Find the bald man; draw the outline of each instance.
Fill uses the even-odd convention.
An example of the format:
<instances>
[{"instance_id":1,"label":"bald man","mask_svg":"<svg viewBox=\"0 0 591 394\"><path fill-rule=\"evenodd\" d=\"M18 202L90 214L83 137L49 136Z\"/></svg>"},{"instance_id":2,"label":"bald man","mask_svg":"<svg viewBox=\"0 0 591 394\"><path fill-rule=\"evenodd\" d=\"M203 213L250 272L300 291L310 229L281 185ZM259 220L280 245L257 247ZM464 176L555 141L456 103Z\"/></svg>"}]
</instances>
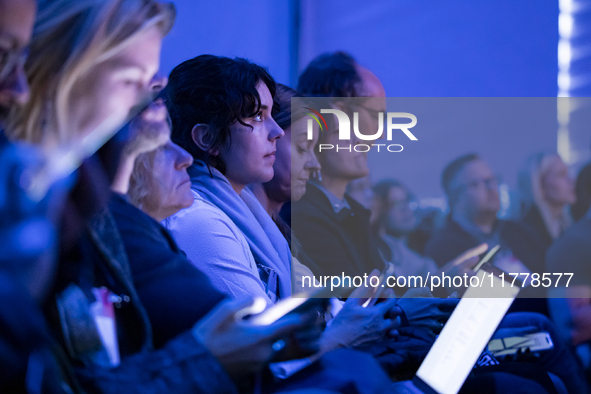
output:
<instances>
[{"instance_id":1,"label":"bald man","mask_svg":"<svg viewBox=\"0 0 591 394\"><path fill-rule=\"evenodd\" d=\"M305 251L320 268L323 275L358 275L369 274L374 268L383 269L384 263L376 247L370 246L369 229L369 212L346 192L349 182L368 176L367 152L361 152L330 149L317 153L318 160L321 165L321 175L309 182L306 193L300 201L292 204L294 216L298 214L296 222L292 223ZM360 65L349 55L343 51L321 55L312 61L299 77L298 89L304 96L339 97L364 97L362 106L354 108L336 101L332 104L347 112L355 111L359 113L360 130L377 130L376 118L372 115L376 111L385 112L385 90L381 82L371 71ZM332 123L328 131L320 134L319 144L343 145L345 143L353 145L360 142L354 132L350 141L339 141L339 134ZM331 121L333 116L326 116L327 121ZM322 223L320 228L316 228L315 224Z\"/></svg>"}]
</instances>

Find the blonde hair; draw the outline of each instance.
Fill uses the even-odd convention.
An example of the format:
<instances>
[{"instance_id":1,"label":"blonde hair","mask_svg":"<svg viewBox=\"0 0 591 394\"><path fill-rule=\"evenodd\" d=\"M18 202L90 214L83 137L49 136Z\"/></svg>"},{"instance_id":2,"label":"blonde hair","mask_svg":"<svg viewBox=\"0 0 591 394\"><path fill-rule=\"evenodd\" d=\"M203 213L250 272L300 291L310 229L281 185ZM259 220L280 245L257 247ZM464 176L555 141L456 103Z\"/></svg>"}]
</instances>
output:
<instances>
[{"instance_id":1,"label":"blonde hair","mask_svg":"<svg viewBox=\"0 0 591 394\"><path fill-rule=\"evenodd\" d=\"M135 37L150 28L157 27L166 35L174 23L175 9L169 4L163 4L155 0L39 0L39 11L30 47L30 54L26 64L26 70L29 80L31 95L29 102L21 108L13 110L9 117L7 130L10 138L27 141L38 144L50 141L60 144L71 142L77 131L68 127L70 112L69 104L72 91L77 82L90 75L93 67L113 57Z\"/></svg>"},{"instance_id":2,"label":"blonde hair","mask_svg":"<svg viewBox=\"0 0 591 394\"><path fill-rule=\"evenodd\" d=\"M525 167L519 175L519 184L523 207L523 214L526 214L529 209L533 206L537 207L547 230L554 240L567 228L572 224L572 218L567 206L564 207L560 218L556 219L552 217L549 205L544 196L542 185L542 180L547 173L552 167L556 163L562 160L558 154L552 153L539 153L528 158Z\"/></svg>"},{"instance_id":3,"label":"blonde hair","mask_svg":"<svg viewBox=\"0 0 591 394\"><path fill-rule=\"evenodd\" d=\"M148 197L151 191L153 183L157 181L154 177L152 171L154 164L157 150L141 154L135 159L134 168L130 178L129 187L127 195L130 202L140 210L144 210L144 206L148 201Z\"/></svg>"}]
</instances>

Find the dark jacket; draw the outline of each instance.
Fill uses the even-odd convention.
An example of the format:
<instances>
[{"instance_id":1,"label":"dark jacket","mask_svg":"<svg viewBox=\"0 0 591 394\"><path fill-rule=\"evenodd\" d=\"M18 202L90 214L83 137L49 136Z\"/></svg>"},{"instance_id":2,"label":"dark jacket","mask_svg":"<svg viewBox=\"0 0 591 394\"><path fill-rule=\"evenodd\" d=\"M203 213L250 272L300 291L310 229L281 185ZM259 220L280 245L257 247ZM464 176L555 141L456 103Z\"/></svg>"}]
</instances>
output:
<instances>
[{"instance_id":1,"label":"dark jacket","mask_svg":"<svg viewBox=\"0 0 591 394\"><path fill-rule=\"evenodd\" d=\"M591 286L591 218L587 217L583 217L566 231L549 249L546 256L547 261L548 271L552 273L574 273L569 283L569 287L576 285ZM561 285L565 285L567 277L560 281Z\"/></svg>"},{"instance_id":2,"label":"dark jacket","mask_svg":"<svg viewBox=\"0 0 591 394\"><path fill-rule=\"evenodd\" d=\"M375 268L382 270L385 264L380 255L370 230L370 212L347 194L345 197L351 209L344 208L336 214L327 196L314 184L308 183L306 192L302 199L292 203L292 215L291 222L292 230L297 236L305 252L320 269L321 273L313 272L317 275L330 275L341 276L342 274L350 276L368 274Z\"/></svg>"},{"instance_id":3,"label":"dark jacket","mask_svg":"<svg viewBox=\"0 0 591 394\"><path fill-rule=\"evenodd\" d=\"M159 347L174 337L188 330L226 297L213 287L206 275L194 267L179 248L168 231L152 218L125 200L122 196L114 195L109 203L109 207L120 233L128 259L136 290L141 300L152 326L155 347Z\"/></svg>"},{"instance_id":4,"label":"dark jacket","mask_svg":"<svg viewBox=\"0 0 591 394\"><path fill-rule=\"evenodd\" d=\"M518 259L533 273L541 274L545 271L544 258L544 248L529 228L520 223L512 221L499 221L496 225L501 226L500 233L501 244L509 248L514 256ZM440 267L451 261L468 249L478 246L479 242L476 238L467 232L456 222L449 217L444 227L435 232L426 247L426 255L432 258ZM549 315L547 306L545 288L541 287L534 288L530 286L521 290L519 297L513 304L510 310L511 312L524 311L530 311Z\"/></svg>"},{"instance_id":5,"label":"dark jacket","mask_svg":"<svg viewBox=\"0 0 591 394\"><path fill-rule=\"evenodd\" d=\"M554 240L548 231L545 223L538 208L536 206L532 206L527 213L520 222L531 229L531 233L535 235L541 245L542 245L544 254L545 254L549 247L550 247Z\"/></svg>"},{"instance_id":6,"label":"dark jacket","mask_svg":"<svg viewBox=\"0 0 591 394\"><path fill-rule=\"evenodd\" d=\"M536 237L529 228L520 223L512 221L503 221L499 220L498 225L502 226L500 232L501 243L503 243L510 249L514 256L533 272L544 273L544 248ZM448 218L444 227L435 232L426 247L426 255L430 257L441 267L455 258L468 249L478 246L479 244L478 240L466 231L456 222L452 219Z\"/></svg>"},{"instance_id":7,"label":"dark jacket","mask_svg":"<svg viewBox=\"0 0 591 394\"><path fill-rule=\"evenodd\" d=\"M68 283L64 291L56 295L58 302L53 315L53 329L60 331L63 345L82 385L88 392L111 393L235 393L236 389L224 369L205 347L189 331L177 337L156 351L152 342L152 328L146 312L134 285L124 245L114 220L109 210L105 209L91 220L86 234L82 236L77 256L81 259L76 263L67 264L62 273ZM110 368L95 362L97 353L94 345L97 327L83 319L88 315L88 306L94 300L88 287L104 286L123 299L115 310L121 364L115 368Z\"/></svg>"}]
</instances>

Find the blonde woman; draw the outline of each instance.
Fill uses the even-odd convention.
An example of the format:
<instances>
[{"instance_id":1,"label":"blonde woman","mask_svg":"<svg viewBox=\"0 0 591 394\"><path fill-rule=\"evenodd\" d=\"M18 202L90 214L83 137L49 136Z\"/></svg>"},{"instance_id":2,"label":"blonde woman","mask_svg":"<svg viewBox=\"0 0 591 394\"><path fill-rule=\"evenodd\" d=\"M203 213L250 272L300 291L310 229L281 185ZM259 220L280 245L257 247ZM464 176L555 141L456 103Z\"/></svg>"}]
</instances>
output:
<instances>
[{"instance_id":1,"label":"blonde woman","mask_svg":"<svg viewBox=\"0 0 591 394\"><path fill-rule=\"evenodd\" d=\"M525 170L520 174L520 187L524 203L523 208L524 215L522 222L530 226L535 232L537 237L545 251L549 248L553 241L561 235L572 223L569 207L576 201L573 179L570 177L567 166L557 154L540 153L528 159Z\"/></svg>"},{"instance_id":2,"label":"blonde woman","mask_svg":"<svg viewBox=\"0 0 591 394\"><path fill-rule=\"evenodd\" d=\"M126 119L132 109L148 97L150 91L164 84L165 80L155 77L159 67L161 41L171 28L174 20L174 8L152 0L40 0L38 16L30 48L30 53L25 67L30 84L31 96L27 105L11 113L9 119L9 138L40 144L45 150L76 144L91 133L109 133Z\"/></svg>"}]
</instances>

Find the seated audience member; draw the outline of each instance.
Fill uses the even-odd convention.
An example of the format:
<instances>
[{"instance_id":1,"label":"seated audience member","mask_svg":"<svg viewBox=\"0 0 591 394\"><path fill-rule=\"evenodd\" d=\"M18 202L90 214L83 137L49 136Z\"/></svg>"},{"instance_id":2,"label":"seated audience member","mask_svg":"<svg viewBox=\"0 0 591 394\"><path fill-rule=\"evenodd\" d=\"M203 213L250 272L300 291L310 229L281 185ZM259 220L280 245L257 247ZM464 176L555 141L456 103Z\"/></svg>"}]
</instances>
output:
<instances>
[{"instance_id":1,"label":"seated audience member","mask_svg":"<svg viewBox=\"0 0 591 394\"><path fill-rule=\"evenodd\" d=\"M585 216L585 215L591 206L591 163L589 163L580 170L577 177L575 189L576 201L571 208L572 215L574 220L577 221Z\"/></svg>"},{"instance_id":2,"label":"seated audience member","mask_svg":"<svg viewBox=\"0 0 591 394\"><path fill-rule=\"evenodd\" d=\"M18 174L35 167L42 158L38 151L7 142L3 131L6 117L11 110L26 103L30 93L23 67L26 59L26 49L32 33L36 11L36 2L32 0L0 0L0 84L0 200L0 241L0 297L2 301L0 308L0 386L5 393L36 392L58 392L65 382L60 378L56 360L51 351L51 341L48 328L42 314L40 306L45 300L55 273L55 246L57 239L54 217L59 216L60 207L55 206L62 200L36 202L30 199L19 180ZM35 369L44 372L32 378Z\"/></svg>"},{"instance_id":3,"label":"seated audience member","mask_svg":"<svg viewBox=\"0 0 591 394\"><path fill-rule=\"evenodd\" d=\"M265 210L276 224L290 246L292 257L292 286L294 293L305 292L314 292L316 288L304 287L301 279L305 276L314 278L314 271L319 275L319 269L315 264L304 252L289 227L280 216L280 212L284 204L293 200L297 202L305 192L307 181L321 169L314 153L314 148L317 142L318 130L314 125L314 138L308 141L305 115L307 111L303 108L294 114L291 110L291 97L302 97L296 91L284 85L277 84L277 91L274 98L273 117L277 123L285 132L285 136L277 141L276 148L276 159L273 166L274 172L273 178L269 182L253 184L249 186ZM321 287L319 283L317 287Z\"/></svg>"},{"instance_id":4,"label":"seated audience member","mask_svg":"<svg viewBox=\"0 0 591 394\"><path fill-rule=\"evenodd\" d=\"M453 261L443 266L440 271L437 265L432 259L420 255L407 246L407 237L416 227L416 217L410 207L411 197L407 187L395 180L386 180L378 183L373 189L374 198L372 216L374 220L372 231L379 241L378 245L385 259L395 264L395 275L406 276L417 275L425 277L429 274L439 275L444 271L446 275L453 276L474 275L468 261L464 264L457 264Z\"/></svg>"},{"instance_id":5,"label":"seated audience member","mask_svg":"<svg viewBox=\"0 0 591 394\"><path fill-rule=\"evenodd\" d=\"M369 221L370 211L346 193L347 186L350 182L368 176L367 153L327 150L317 154L322 169L319 177L310 181L302 198L291 205L292 217L297 219L291 226L296 232L304 250L321 269L321 275L364 275L375 269L383 270L384 262L370 234ZM359 65L348 55L342 52L321 55L310 63L300 76L298 90L305 96L344 97L362 97L375 98L371 105L385 106L385 91L379 79L370 71ZM331 121L331 129L319 135L319 143L334 144L338 141L338 131ZM354 135L350 143L354 144L360 141Z\"/></svg>"},{"instance_id":6,"label":"seated audience member","mask_svg":"<svg viewBox=\"0 0 591 394\"><path fill-rule=\"evenodd\" d=\"M126 171L113 186L114 193L109 204L109 209L117 225L124 245L135 287L151 322L154 344L158 349L175 336L188 330L226 297L213 288L206 277L190 263L168 232L159 222L193 203L193 198L187 169L193 160L189 154L170 140L170 130L167 110L160 98L146 111L132 121L130 125L132 136L125 149L120 165L121 169L133 169L132 174Z\"/></svg>"},{"instance_id":7,"label":"seated audience member","mask_svg":"<svg viewBox=\"0 0 591 394\"><path fill-rule=\"evenodd\" d=\"M497 219L497 213L500 208L497 178L486 163L477 154L469 154L456 159L443 170L442 185L449 201L450 213L443 228L436 232L427 245L426 254L441 266L463 250L485 242L492 247L501 244L501 249L493 263L508 272L528 272L542 273L544 269L543 247L528 228L516 222Z\"/></svg>"},{"instance_id":8,"label":"seated audience member","mask_svg":"<svg viewBox=\"0 0 591 394\"><path fill-rule=\"evenodd\" d=\"M202 55L178 65L171 73L165 93L173 124L172 140L191 154L196 161L188 170L191 179L194 201L192 206L167 219L166 224L181 248L198 268L209 276L211 282L218 290L235 298L250 296L262 296L270 303L291 296L291 255L288 244L275 224L246 185L269 181L273 176L277 140L285 134L271 116L276 83L265 69L246 60Z\"/></svg>"},{"instance_id":9,"label":"seated audience member","mask_svg":"<svg viewBox=\"0 0 591 394\"><path fill-rule=\"evenodd\" d=\"M498 178L492 172L488 165L476 154L468 154L455 159L444 170L442 176L442 185L448 199L450 212L443 227L434 233L426 248L426 255L432 258L440 266L461 251L484 242L493 247L500 244L500 249L492 262L496 266L507 272L532 273L542 274L544 270L544 248L530 228L518 222L497 219L497 213L500 208L500 201L498 189ZM524 310L548 314L544 288L528 286L521 290L520 297L514 303L511 310L516 311Z\"/></svg>"},{"instance_id":10,"label":"seated audience member","mask_svg":"<svg viewBox=\"0 0 591 394\"><path fill-rule=\"evenodd\" d=\"M581 358L590 376L591 364L591 270L591 210L588 210L587 214L581 218L554 242L547 252L546 261L548 272L552 273L554 278L563 273L556 289L551 289L549 303L551 313L566 340L577 348L577 352Z\"/></svg>"},{"instance_id":11,"label":"seated audience member","mask_svg":"<svg viewBox=\"0 0 591 394\"><path fill-rule=\"evenodd\" d=\"M520 175L520 187L522 196L524 200L524 216L520 222L531 228L544 248L544 253L550 246L554 239L558 238L573 222L569 212L569 206L576 201L574 183L569 175L567 166L557 154L538 154L528 160L526 169Z\"/></svg>"}]
</instances>

